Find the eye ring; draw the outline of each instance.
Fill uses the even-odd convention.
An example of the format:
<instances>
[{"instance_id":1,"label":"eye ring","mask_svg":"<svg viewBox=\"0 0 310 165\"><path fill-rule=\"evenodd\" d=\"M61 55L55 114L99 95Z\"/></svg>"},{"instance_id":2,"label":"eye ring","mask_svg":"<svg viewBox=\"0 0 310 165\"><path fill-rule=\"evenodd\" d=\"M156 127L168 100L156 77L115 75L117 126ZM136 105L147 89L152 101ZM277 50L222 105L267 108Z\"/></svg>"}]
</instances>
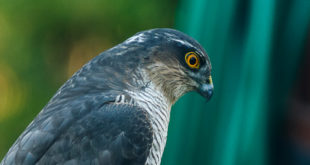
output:
<instances>
[{"instance_id":1,"label":"eye ring","mask_svg":"<svg viewBox=\"0 0 310 165\"><path fill-rule=\"evenodd\" d=\"M193 69L199 69L200 65L200 60L198 55L194 52L189 52L187 53L186 53L185 57L185 61L188 66Z\"/></svg>"}]
</instances>

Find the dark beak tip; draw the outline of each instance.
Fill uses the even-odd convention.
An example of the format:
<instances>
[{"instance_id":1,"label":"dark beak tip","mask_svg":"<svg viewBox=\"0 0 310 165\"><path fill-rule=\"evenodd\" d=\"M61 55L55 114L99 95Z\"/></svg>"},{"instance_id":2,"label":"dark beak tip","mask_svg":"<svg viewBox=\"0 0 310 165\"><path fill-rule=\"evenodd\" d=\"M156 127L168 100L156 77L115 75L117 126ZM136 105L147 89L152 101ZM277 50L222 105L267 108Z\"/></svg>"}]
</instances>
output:
<instances>
[{"instance_id":1,"label":"dark beak tip","mask_svg":"<svg viewBox=\"0 0 310 165\"><path fill-rule=\"evenodd\" d=\"M204 93L203 97L205 97L206 101L208 101L212 98L213 94L213 90L208 90L208 91Z\"/></svg>"},{"instance_id":2,"label":"dark beak tip","mask_svg":"<svg viewBox=\"0 0 310 165\"><path fill-rule=\"evenodd\" d=\"M208 90L207 93L208 93L207 97L207 101L209 101L213 95L213 88L212 90Z\"/></svg>"},{"instance_id":3,"label":"dark beak tip","mask_svg":"<svg viewBox=\"0 0 310 165\"><path fill-rule=\"evenodd\" d=\"M213 85L211 84L205 84L201 85L201 86L199 90L199 93L204 97L206 98L206 101L209 101L213 95Z\"/></svg>"}]
</instances>

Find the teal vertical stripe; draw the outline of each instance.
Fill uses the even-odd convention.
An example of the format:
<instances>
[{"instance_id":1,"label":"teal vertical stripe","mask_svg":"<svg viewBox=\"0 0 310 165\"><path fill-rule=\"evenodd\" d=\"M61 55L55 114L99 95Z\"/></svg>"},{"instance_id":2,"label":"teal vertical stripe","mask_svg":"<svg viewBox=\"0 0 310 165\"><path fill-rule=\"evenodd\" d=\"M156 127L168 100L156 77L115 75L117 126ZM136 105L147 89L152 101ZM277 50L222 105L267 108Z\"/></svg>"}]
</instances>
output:
<instances>
[{"instance_id":1,"label":"teal vertical stripe","mask_svg":"<svg viewBox=\"0 0 310 165\"><path fill-rule=\"evenodd\" d=\"M293 73L296 73L306 34L309 29L310 11L310 1L297 0L290 2L288 11L280 9L286 2L270 0L220 0L216 1L210 0L180 0L176 20L176 28L194 37L204 46L211 59L213 69L212 73L215 87L214 96L210 102L206 103L198 94L192 93L185 96L179 100L172 110L167 143L162 163L166 165L200 164L217 165L263 165L268 164L269 151L268 142L268 130L269 126L267 120L272 111L271 106L274 102L285 100L292 84ZM270 81L277 73L272 71L278 66L284 72L288 71L288 77L284 77L277 83L285 82L287 88L282 94L272 89L275 82ZM281 59L287 66L274 64L271 59L278 58L275 53L278 48L286 52L284 55L286 59ZM286 22L277 21L281 15L288 15ZM281 28L284 33L279 33L277 28ZM286 40L280 42L279 36ZM271 94L277 97L271 99Z\"/></svg>"}]
</instances>

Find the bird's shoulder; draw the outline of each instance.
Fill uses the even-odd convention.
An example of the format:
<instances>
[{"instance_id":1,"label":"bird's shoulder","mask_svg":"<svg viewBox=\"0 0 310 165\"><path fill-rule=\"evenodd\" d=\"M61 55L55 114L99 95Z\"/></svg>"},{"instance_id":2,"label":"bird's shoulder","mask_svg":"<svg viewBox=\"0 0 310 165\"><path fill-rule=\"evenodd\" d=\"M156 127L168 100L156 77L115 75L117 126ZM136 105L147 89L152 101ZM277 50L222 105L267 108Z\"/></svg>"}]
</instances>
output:
<instances>
[{"instance_id":1,"label":"bird's shoulder","mask_svg":"<svg viewBox=\"0 0 310 165\"><path fill-rule=\"evenodd\" d=\"M152 128L147 113L139 107L137 106L125 103L110 103L105 105L98 109L93 111L71 125L57 140L48 150L43 156L38 163L44 164L47 162L61 163L70 162L90 164L137 164L143 164L146 160L152 141Z\"/></svg>"},{"instance_id":2,"label":"bird's shoulder","mask_svg":"<svg viewBox=\"0 0 310 165\"><path fill-rule=\"evenodd\" d=\"M66 110L50 110L41 112L25 131L19 138L10 150L3 161L10 164L27 164L40 163L44 164L63 163L69 163L118 164L144 164L151 146L152 140L152 129L148 114L141 108L128 102L124 102L106 98L102 104L93 104L94 98L84 103L68 106Z\"/></svg>"}]
</instances>

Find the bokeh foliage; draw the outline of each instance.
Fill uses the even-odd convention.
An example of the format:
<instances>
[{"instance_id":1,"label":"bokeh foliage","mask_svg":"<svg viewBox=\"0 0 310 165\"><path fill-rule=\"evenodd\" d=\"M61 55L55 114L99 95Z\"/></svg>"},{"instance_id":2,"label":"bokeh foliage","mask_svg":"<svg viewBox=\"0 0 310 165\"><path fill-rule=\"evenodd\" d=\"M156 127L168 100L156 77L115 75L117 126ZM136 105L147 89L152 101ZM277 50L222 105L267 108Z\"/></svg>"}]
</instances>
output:
<instances>
[{"instance_id":1,"label":"bokeh foliage","mask_svg":"<svg viewBox=\"0 0 310 165\"><path fill-rule=\"evenodd\" d=\"M106 49L111 47L137 32L142 30L159 27L174 27L189 34L202 43L211 58L215 88L214 96L208 105L198 94L191 93L181 98L172 109L167 144L162 163L169 165L194 164L229 165L262 165L270 163L270 157L274 156L272 149L275 145L271 138L277 138L276 133L287 108L287 101L298 73L297 72L305 46L310 19L310 1L306 0L180 0L178 4L176 0L138 0L84 1L80 0L70 1L59 0L51 1L18 1L1 0L0 5L0 158L5 154L14 141L63 83L67 79L88 60ZM176 22L174 17L176 12Z\"/></svg>"},{"instance_id":2,"label":"bokeh foliage","mask_svg":"<svg viewBox=\"0 0 310 165\"><path fill-rule=\"evenodd\" d=\"M160 27L172 27L174 23L176 1L156 0L133 0L123 1L119 0L107 1L86 1L82 0L68 1L59 0L49 1L42 1L38 0L30 1L24 1L20 0L12 1L0 1L0 160L19 135L48 101L60 86L79 68L90 59L106 49L111 47L119 43L135 33L142 30Z\"/></svg>"}]
</instances>

